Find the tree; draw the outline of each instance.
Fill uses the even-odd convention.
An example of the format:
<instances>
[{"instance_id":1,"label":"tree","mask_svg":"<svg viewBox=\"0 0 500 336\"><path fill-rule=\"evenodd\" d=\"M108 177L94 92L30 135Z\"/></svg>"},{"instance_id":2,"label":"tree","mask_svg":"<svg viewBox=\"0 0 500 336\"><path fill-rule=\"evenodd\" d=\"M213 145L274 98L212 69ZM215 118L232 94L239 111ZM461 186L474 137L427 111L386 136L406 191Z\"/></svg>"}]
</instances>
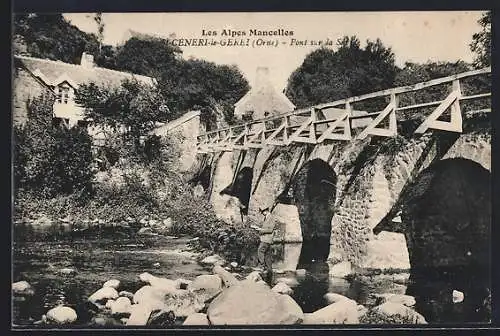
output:
<instances>
[{"instance_id":1,"label":"tree","mask_svg":"<svg viewBox=\"0 0 500 336\"><path fill-rule=\"evenodd\" d=\"M94 83L80 85L75 96L75 101L85 108L85 118L94 124L106 128L110 128L115 132L120 132L125 140L131 140L135 147L136 152L140 149L140 137L146 134L155 127L155 122L167 121L171 118L171 114L161 93L157 87L152 87L134 80L124 80L119 87L108 87L98 86Z\"/></svg>"},{"instance_id":2,"label":"tree","mask_svg":"<svg viewBox=\"0 0 500 336\"><path fill-rule=\"evenodd\" d=\"M227 122L232 122L234 115L234 110L233 106L249 89L249 84L242 74L236 66L219 65L202 60L193 59L181 62L179 65L179 72L180 76L176 79L176 85L170 89L169 95L174 103L174 108L179 111L185 111L191 109L200 109L202 114L201 119L210 126L215 126L216 121L224 120Z\"/></svg>"},{"instance_id":3,"label":"tree","mask_svg":"<svg viewBox=\"0 0 500 336\"><path fill-rule=\"evenodd\" d=\"M476 68L486 67L491 65L491 34L492 12L490 11L482 15L482 16L478 22L482 28L481 32L473 34L472 42L470 45L471 51L476 54L475 58L473 63Z\"/></svg>"},{"instance_id":4,"label":"tree","mask_svg":"<svg viewBox=\"0 0 500 336\"><path fill-rule=\"evenodd\" d=\"M102 44L102 43L104 36L104 23L102 19L102 13L99 12L95 14L94 19L97 25L97 30L98 34L97 35L99 43L99 55L101 54Z\"/></svg>"},{"instance_id":5,"label":"tree","mask_svg":"<svg viewBox=\"0 0 500 336\"><path fill-rule=\"evenodd\" d=\"M368 41L365 49L361 48L359 39L355 36L351 37L346 36L336 42L339 49L335 51L324 47L316 50L307 55L301 66L293 72L288 81L286 95L300 108L371 92L392 87L396 73L395 58L391 48L386 48L379 39L375 41Z\"/></svg>"},{"instance_id":6,"label":"tree","mask_svg":"<svg viewBox=\"0 0 500 336\"><path fill-rule=\"evenodd\" d=\"M404 67L400 70L396 76L394 86L405 86L449 76L468 71L472 69L472 65L463 61L456 62L429 62L422 64L407 62ZM420 90L399 95L399 105L405 106L436 101L440 101L446 98L451 89L451 83L445 83ZM471 95L488 92L491 84L489 76L474 76L476 77L465 78L460 81L461 90L463 95ZM406 120L411 127L406 130L410 135L417 124L412 121L422 120L431 113L435 107L430 107L398 112L398 117L401 121ZM479 101L465 101L461 103L462 110L476 110L486 108L488 105L486 101L477 100Z\"/></svg>"},{"instance_id":7,"label":"tree","mask_svg":"<svg viewBox=\"0 0 500 336\"><path fill-rule=\"evenodd\" d=\"M79 30L69 22L60 14L16 14L14 17L14 35L19 35L24 41L28 54L34 57L45 58L55 60L60 60L69 63L79 64L82 52L87 52L97 56L99 47L99 43L97 37L93 34L88 34Z\"/></svg>"},{"instance_id":8,"label":"tree","mask_svg":"<svg viewBox=\"0 0 500 336\"><path fill-rule=\"evenodd\" d=\"M118 69L127 71L138 74L167 79L168 75L175 71L177 64L176 60L182 52L179 48L172 45L169 40L153 37L140 38L136 37L132 37L119 47L116 56L116 64Z\"/></svg>"}]
</instances>

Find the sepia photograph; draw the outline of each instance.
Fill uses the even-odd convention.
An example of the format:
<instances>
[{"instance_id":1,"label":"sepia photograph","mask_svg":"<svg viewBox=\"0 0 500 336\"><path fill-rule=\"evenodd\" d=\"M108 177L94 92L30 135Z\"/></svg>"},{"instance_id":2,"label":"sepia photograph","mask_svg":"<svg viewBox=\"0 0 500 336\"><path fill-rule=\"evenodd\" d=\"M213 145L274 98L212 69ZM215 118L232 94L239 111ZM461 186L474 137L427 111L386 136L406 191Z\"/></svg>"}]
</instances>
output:
<instances>
[{"instance_id":1,"label":"sepia photograph","mask_svg":"<svg viewBox=\"0 0 500 336\"><path fill-rule=\"evenodd\" d=\"M172 12L12 13L12 146L11 329L134 329L248 327L279 326L285 328L389 326L457 325L486 326L492 324L491 235L491 76L491 11L382 11L324 12Z\"/></svg>"}]
</instances>

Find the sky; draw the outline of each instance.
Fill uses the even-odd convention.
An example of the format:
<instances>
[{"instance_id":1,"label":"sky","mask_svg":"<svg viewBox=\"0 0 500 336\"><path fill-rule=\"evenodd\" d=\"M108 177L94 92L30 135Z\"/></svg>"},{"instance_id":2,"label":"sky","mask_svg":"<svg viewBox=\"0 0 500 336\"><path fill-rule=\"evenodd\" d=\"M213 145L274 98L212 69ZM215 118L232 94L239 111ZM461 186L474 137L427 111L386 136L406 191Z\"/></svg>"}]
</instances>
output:
<instances>
[{"instance_id":1,"label":"sky","mask_svg":"<svg viewBox=\"0 0 500 336\"><path fill-rule=\"evenodd\" d=\"M443 11L439 12L313 12L301 13L297 12L279 13L103 13L103 21L105 25L104 36L104 43L114 45L124 42L128 30L165 37L175 34L176 38L202 38L202 30L219 32L217 39L227 38L219 36L223 29L242 30L248 33L248 29L269 30L283 29L293 31L293 38L300 40L336 40L345 35L356 35L364 44L367 39L373 40L380 38L384 45L393 49L397 65L401 66L408 61L423 63L429 61L455 61L460 60L471 62L473 58L469 45L473 34L481 29L477 22L483 12L477 11ZM276 47L223 47L219 46L197 47L182 47L184 58L194 57L221 64L236 64L252 85L255 79L256 67L261 66L268 66L272 83L280 90L286 87L287 79L294 70L301 65L306 55L318 48L314 46L289 46L290 37L280 37L278 40L286 42ZM91 13L71 13L63 16L84 32L97 32L97 26Z\"/></svg>"}]
</instances>

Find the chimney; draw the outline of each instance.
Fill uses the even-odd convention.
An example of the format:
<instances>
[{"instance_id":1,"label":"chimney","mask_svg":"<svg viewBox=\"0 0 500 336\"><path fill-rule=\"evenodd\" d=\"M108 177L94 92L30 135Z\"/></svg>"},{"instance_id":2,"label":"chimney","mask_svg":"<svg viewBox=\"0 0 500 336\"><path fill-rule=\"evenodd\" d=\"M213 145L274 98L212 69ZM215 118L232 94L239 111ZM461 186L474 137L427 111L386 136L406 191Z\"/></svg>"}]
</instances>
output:
<instances>
[{"instance_id":1,"label":"chimney","mask_svg":"<svg viewBox=\"0 0 500 336\"><path fill-rule=\"evenodd\" d=\"M256 79L256 87L260 87L264 86L269 83L269 69L266 67L259 67L257 68Z\"/></svg>"},{"instance_id":2,"label":"chimney","mask_svg":"<svg viewBox=\"0 0 500 336\"><path fill-rule=\"evenodd\" d=\"M85 52L83 52L81 57L81 61L80 65L83 67L88 68L93 68L94 66L94 56Z\"/></svg>"}]
</instances>

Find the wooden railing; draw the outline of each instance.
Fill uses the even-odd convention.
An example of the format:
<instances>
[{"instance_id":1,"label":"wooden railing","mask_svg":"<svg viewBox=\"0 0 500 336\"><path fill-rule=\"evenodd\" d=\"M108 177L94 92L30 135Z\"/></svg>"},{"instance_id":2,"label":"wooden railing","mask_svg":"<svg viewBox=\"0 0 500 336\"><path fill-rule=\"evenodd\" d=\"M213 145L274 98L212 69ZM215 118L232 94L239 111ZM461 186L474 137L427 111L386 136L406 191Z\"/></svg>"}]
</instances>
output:
<instances>
[{"instance_id":1,"label":"wooden railing","mask_svg":"<svg viewBox=\"0 0 500 336\"><path fill-rule=\"evenodd\" d=\"M363 139L370 135L389 137L397 135L397 123L396 112L421 109L437 106L416 129L414 133L421 134L431 129L435 129L462 133L462 114L472 111L462 111L460 102L487 99L491 97L491 88L486 92L477 93L467 96L462 95L461 81L467 78L491 74L491 67L471 71L407 86L398 87L343 99L257 120L234 126L211 131L198 136L198 152L203 153L253 148L260 148L270 145L284 146L294 142L318 144L326 140L349 141L355 139ZM400 97L406 93L422 90L451 82L451 89L449 93L444 99L403 106L399 103ZM372 112L357 111L352 108L353 104L368 100L385 98L388 103L382 111ZM437 120L448 110L450 111L450 121ZM481 110L481 112L492 112L489 107ZM354 135L353 128L363 128ZM334 117L327 117L332 112L336 113Z\"/></svg>"}]
</instances>

